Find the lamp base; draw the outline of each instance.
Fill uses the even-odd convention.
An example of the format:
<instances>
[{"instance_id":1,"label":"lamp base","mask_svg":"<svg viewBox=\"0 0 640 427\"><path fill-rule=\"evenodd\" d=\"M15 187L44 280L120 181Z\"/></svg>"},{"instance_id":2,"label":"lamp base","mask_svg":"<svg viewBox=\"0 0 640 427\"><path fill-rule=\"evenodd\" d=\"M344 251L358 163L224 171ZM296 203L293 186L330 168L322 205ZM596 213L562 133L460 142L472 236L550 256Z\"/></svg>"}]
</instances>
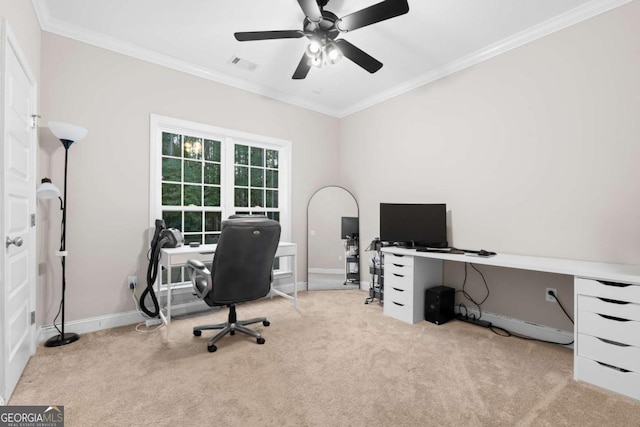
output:
<instances>
[{"instance_id":1,"label":"lamp base","mask_svg":"<svg viewBox=\"0 0 640 427\"><path fill-rule=\"evenodd\" d=\"M74 342L79 340L80 336L75 333L66 333L63 335L59 334L49 339L44 343L45 347L56 347L66 345Z\"/></svg>"}]
</instances>

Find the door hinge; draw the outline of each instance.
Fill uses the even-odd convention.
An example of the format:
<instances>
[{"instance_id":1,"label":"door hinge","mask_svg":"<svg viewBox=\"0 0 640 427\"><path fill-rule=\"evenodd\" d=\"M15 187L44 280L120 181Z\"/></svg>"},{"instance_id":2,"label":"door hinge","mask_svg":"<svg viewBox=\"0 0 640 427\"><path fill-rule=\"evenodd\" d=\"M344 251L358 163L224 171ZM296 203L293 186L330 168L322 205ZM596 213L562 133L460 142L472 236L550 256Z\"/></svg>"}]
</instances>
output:
<instances>
[{"instance_id":1,"label":"door hinge","mask_svg":"<svg viewBox=\"0 0 640 427\"><path fill-rule=\"evenodd\" d=\"M31 325L35 324L36 319L35 318L35 313L36 315L35 311L32 311L31 314L30 319L31 317Z\"/></svg>"},{"instance_id":2,"label":"door hinge","mask_svg":"<svg viewBox=\"0 0 640 427\"><path fill-rule=\"evenodd\" d=\"M34 213L32 213L30 217L31 217L31 227L35 227L36 225L36 214Z\"/></svg>"},{"instance_id":3,"label":"door hinge","mask_svg":"<svg viewBox=\"0 0 640 427\"><path fill-rule=\"evenodd\" d=\"M37 127L37 120L42 117L39 115L33 114L35 115L31 115L32 122L31 126L33 130L34 129Z\"/></svg>"}]
</instances>

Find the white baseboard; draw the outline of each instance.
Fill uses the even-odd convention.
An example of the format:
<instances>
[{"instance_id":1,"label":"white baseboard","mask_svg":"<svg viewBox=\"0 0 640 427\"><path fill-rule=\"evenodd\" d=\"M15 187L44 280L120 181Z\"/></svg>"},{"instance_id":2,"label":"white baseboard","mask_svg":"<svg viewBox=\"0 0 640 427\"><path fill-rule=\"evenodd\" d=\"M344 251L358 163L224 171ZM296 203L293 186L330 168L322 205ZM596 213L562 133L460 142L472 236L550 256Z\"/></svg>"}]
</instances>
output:
<instances>
[{"instance_id":1,"label":"white baseboard","mask_svg":"<svg viewBox=\"0 0 640 427\"><path fill-rule=\"evenodd\" d=\"M494 326L502 328L512 333L540 340L556 343L572 343L574 338L573 332L561 330L538 324L494 313L482 311L482 320L486 320ZM475 315L477 319L479 313L477 309L467 308L467 315ZM573 349L573 344L570 344L566 346ZM458 310L456 306L456 314Z\"/></svg>"},{"instance_id":2,"label":"white baseboard","mask_svg":"<svg viewBox=\"0 0 640 427\"><path fill-rule=\"evenodd\" d=\"M71 321L65 323L65 333L72 332L82 335L87 333L144 322L148 317L136 310L132 311L101 316ZM172 305L172 317L184 315L206 310L207 308L206 304L199 300ZM47 325L39 328L37 332L37 343L41 344L51 337L60 334L53 325ZM291 295L294 291L293 282L292 283L276 284L274 288ZM298 291L301 291L301 284L298 283ZM186 290L182 293L189 293Z\"/></svg>"}]
</instances>

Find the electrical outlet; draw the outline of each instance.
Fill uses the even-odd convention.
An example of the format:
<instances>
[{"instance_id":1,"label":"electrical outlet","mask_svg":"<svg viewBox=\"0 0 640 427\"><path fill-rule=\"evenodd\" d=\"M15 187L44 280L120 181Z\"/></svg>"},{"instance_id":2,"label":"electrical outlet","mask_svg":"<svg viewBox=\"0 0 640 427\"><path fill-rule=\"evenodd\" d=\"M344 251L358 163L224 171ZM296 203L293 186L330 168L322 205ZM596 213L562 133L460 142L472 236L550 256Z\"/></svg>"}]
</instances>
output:
<instances>
[{"instance_id":1,"label":"electrical outlet","mask_svg":"<svg viewBox=\"0 0 640 427\"><path fill-rule=\"evenodd\" d=\"M551 302L557 302L557 301L553 296L549 294L549 291L552 291L554 295L558 295L557 289L553 288L548 288L548 286L545 290L545 297L546 301Z\"/></svg>"},{"instance_id":2,"label":"electrical outlet","mask_svg":"<svg viewBox=\"0 0 640 427\"><path fill-rule=\"evenodd\" d=\"M133 290L134 289L137 287L137 277L135 276L129 276L128 279L128 285L129 289Z\"/></svg>"}]
</instances>

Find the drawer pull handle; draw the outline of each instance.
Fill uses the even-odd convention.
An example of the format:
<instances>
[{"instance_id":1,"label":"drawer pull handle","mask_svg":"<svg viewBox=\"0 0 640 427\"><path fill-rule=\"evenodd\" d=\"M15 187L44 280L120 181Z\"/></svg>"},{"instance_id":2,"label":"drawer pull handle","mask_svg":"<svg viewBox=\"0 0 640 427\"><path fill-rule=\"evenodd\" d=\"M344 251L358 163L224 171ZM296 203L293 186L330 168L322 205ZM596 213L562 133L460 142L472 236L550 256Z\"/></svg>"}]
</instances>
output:
<instances>
[{"instance_id":1,"label":"drawer pull handle","mask_svg":"<svg viewBox=\"0 0 640 427\"><path fill-rule=\"evenodd\" d=\"M406 267L404 265L398 264L393 263L394 266L399 267Z\"/></svg>"},{"instance_id":2,"label":"drawer pull handle","mask_svg":"<svg viewBox=\"0 0 640 427\"><path fill-rule=\"evenodd\" d=\"M626 319L608 315L600 314L598 312L598 315L606 319L622 322L627 322L631 320L627 319Z\"/></svg>"},{"instance_id":3,"label":"drawer pull handle","mask_svg":"<svg viewBox=\"0 0 640 427\"><path fill-rule=\"evenodd\" d=\"M394 276L399 277L406 277L404 275L396 274L397 273L392 273Z\"/></svg>"},{"instance_id":4,"label":"drawer pull handle","mask_svg":"<svg viewBox=\"0 0 640 427\"><path fill-rule=\"evenodd\" d=\"M393 300L393 304L394 304L398 306L404 306L404 304L398 303L394 301Z\"/></svg>"},{"instance_id":5,"label":"drawer pull handle","mask_svg":"<svg viewBox=\"0 0 640 427\"><path fill-rule=\"evenodd\" d=\"M621 343L606 339L601 338L599 337L595 337L597 338L603 342L609 344L621 347L630 347L630 345L625 344Z\"/></svg>"},{"instance_id":6,"label":"drawer pull handle","mask_svg":"<svg viewBox=\"0 0 640 427\"><path fill-rule=\"evenodd\" d=\"M402 289L400 289L393 287L393 289L399 292L404 292L404 290Z\"/></svg>"},{"instance_id":7,"label":"drawer pull handle","mask_svg":"<svg viewBox=\"0 0 640 427\"><path fill-rule=\"evenodd\" d=\"M404 257L404 255L394 254L393 255L393 256L400 257Z\"/></svg>"},{"instance_id":8,"label":"drawer pull handle","mask_svg":"<svg viewBox=\"0 0 640 427\"><path fill-rule=\"evenodd\" d=\"M598 280L599 283L609 286L620 287L624 287L631 286L630 284L626 284L608 281L606 281Z\"/></svg>"},{"instance_id":9,"label":"drawer pull handle","mask_svg":"<svg viewBox=\"0 0 640 427\"><path fill-rule=\"evenodd\" d=\"M621 368L611 365L601 362L597 361L597 363L605 367L616 370L617 371L625 373L632 372L629 370Z\"/></svg>"},{"instance_id":10,"label":"drawer pull handle","mask_svg":"<svg viewBox=\"0 0 640 427\"><path fill-rule=\"evenodd\" d=\"M628 304L631 302L626 301L622 301L606 298L598 297L596 297L602 301L609 303L616 304L625 305L623 304Z\"/></svg>"}]
</instances>

